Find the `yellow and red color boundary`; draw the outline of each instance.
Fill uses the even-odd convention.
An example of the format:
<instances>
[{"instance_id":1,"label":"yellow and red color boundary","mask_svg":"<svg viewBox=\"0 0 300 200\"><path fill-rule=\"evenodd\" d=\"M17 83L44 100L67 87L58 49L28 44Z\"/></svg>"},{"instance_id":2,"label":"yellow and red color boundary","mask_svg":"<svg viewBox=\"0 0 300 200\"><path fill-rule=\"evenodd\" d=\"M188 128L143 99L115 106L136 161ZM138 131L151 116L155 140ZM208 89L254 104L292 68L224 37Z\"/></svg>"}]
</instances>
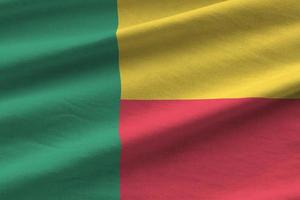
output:
<instances>
[{"instance_id":1,"label":"yellow and red color boundary","mask_svg":"<svg viewBox=\"0 0 300 200\"><path fill-rule=\"evenodd\" d=\"M299 195L298 189L300 173L299 149L300 139L300 95L299 91L300 69L300 33L300 5L298 1L260 0L247 1L235 0L224 1L218 0L192 1L168 0L158 1L143 1L125 0L119 2L119 24L118 37L122 94L121 107L120 133L122 146L121 161L121 199L126 200L138 199L143 200L156 199L160 200L203 199L282 199L292 194Z\"/></svg>"},{"instance_id":2,"label":"yellow and red color boundary","mask_svg":"<svg viewBox=\"0 0 300 200\"><path fill-rule=\"evenodd\" d=\"M31 0L1 0L0 5L0 191L0 200L54 200L58 199L79 200L153 200L185 199L192 200L266 200L299 199L300 166L299 161L300 81L300 0L294 0L53 0L49 1Z\"/></svg>"}]
</instances>

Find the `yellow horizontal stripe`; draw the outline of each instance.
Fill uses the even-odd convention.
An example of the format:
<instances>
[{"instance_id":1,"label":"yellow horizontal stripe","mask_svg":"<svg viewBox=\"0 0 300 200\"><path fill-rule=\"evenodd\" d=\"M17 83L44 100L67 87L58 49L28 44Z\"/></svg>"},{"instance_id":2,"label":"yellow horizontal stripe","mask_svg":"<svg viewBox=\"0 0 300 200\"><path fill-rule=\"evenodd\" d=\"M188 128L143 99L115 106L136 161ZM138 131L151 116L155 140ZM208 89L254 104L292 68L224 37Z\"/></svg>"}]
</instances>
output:
<instances>
[{"instance_id":1,"label":"yellow horizontal stripe","mask_svg":"<svg viewBox=\"0 0 300 200\"><path fill-rule=\"evenodd\" d=\"M122 87L122 99L185 99L218 98L265 97L276 98L300 98L300 0L230 0L226 1L208 0L204 1L162 0L145 1L127 0L119 0L119 22L118 37L120 52L120 64Z\"/></svg>"}]
</instances>

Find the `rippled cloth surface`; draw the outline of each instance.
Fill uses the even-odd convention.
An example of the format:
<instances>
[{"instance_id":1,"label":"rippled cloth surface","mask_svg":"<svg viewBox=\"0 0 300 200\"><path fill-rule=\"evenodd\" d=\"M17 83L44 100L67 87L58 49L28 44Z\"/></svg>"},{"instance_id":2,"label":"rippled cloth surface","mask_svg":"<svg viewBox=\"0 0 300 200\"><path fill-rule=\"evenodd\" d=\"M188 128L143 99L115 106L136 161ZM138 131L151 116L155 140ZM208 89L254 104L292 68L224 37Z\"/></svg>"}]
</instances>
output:
<instances>
[{"instance_id":1,"label":"rippled cloth surface","mask_svg":"<svg viewBox=\"0 0 300 200\"><path fill-rule=\"evenodd\" d=\"M37 0L0 0L0 150L0 200L84 200L119 199L119 161L120 149L118 129L119 117L120 87L118 64L118 49L115 34L117 26L117 2L109 0L53 0L49 1Z\"/></svg>"},{"instance_id":2,"label":"rippled cloth surface","mask_svg":"<svg viewBox=\"0 0 300 200\"><path fill-rule=\"evenodd\" d=\"M0 0L0 200L7 200L167 200L292 200L300 199L300 0L94 0Z\"/></svg>"}]
</instances>

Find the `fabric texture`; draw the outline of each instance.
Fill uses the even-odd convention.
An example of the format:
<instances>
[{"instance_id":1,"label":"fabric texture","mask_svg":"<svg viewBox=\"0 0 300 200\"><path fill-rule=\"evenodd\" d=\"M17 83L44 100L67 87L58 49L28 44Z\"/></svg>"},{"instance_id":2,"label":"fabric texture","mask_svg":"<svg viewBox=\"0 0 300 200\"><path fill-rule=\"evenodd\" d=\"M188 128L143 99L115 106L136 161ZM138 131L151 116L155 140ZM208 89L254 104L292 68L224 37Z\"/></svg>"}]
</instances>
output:
<instances>
[{"instance_id":1,"label":"fabric texture","mask_svg":"<svg viewBox=\"0 0 300 200\"><path fill-rule=\"evenodd\" d=\"M109 0L53 0L49 1L33 0L0 0L0 7L0 155L0 200L80 200L119 199L119 167L120 147L118 127L119 121L120 84L118 66L118 53L117 40L115 34L117 27L117 2Z\"/></svg>"},{"instance_id":2,"label":"fabric texture","mask_svg":"<svg viewBox=\"0 0 300 200\"><path fill-rule=\"evenodd\" d=\"M54 0L50 1L36 0L0 0L0 200L215 200L300 200L300 0L295 0Z\"/></svg>"}]
</instances>

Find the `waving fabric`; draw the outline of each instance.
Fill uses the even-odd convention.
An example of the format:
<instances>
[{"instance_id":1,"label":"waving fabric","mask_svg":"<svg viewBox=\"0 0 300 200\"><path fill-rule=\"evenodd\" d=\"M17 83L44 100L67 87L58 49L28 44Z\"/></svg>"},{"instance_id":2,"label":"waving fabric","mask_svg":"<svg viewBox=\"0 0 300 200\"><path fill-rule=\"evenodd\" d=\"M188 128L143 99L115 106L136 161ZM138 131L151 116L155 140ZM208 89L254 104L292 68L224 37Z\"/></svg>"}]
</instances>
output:
<instances>
[{"instance_id":1,"label":"waving fabric","mask_svg":"<svg viewBox=\"0 0 300 200\"><path fill-rule=\"evenodd\" d=\"M26 0L0 0L0 199L7 200L167 200L281 200L300 199L300 9L300 1L296 0L118 0L54 0L50 1Z\"/></svg>"},{"instance_id":2,"label":"waving fabric","mask_svg":"<svg viewBox=\"0 0 300 200\"><path fill-rule=\"evenodd\" d=\"M49 1L33 0L0 0L0 7L0 121L0 200L84 200L119 199L119 164L120 150L118 126L119 120L120 85L118 67L118 49L115 34L117 27L117 3L110 0L101 1L97 0L53 0Z\"/></svg>"}]
</instances>

